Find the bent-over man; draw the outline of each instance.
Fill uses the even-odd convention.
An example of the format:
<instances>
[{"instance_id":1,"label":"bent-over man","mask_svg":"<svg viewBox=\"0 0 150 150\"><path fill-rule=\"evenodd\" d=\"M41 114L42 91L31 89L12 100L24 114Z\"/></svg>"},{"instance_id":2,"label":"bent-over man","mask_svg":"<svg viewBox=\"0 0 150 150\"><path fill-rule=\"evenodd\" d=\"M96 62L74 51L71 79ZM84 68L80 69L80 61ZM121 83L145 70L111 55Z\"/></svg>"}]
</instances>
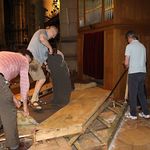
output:
<instances>
[{"instance_id":1,"label":"bent-over man","mask_svg":"<svg viewBox=\"0 0 150 150\"><path fill-rule=\"evenodd\" d=\"M23 50L19 53L10 52L6 52L4 51L0 52L0 126L3 125L5 135L6 139L6 146L11 150L17 150L19 147L19 140L17 126L17 113L14 101L13 100L13 95L9 87L9 81L10 81L19 75L20 75L20 85L21 99L23 103L23 104L24 115L28 117L29 113L27 105L27 95L29 88L29 75L28 77L29 63L31 62L33 58L32 53L26 50Z\"/></svg>"}]
</instances>

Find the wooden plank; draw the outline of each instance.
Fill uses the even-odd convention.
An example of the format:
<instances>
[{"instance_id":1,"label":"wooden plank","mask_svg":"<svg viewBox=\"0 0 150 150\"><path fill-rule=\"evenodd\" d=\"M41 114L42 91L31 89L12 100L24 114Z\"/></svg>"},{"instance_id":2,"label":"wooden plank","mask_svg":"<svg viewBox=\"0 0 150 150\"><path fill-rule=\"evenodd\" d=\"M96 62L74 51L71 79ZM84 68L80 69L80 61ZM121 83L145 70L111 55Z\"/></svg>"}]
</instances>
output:
<instances>
[{"instance_id":1,"label":"wooden plank","mask_svg":"<svg viewBox=\"0 0 150 150\"><path fill-rule=\"evenodd\" d=\"M40 93L45 91L46 90L50 89L51 87L52 89L52 83L51 82L49 83L43 84L45 85L41 88ZM34 91L34 88L33 88L29 90L28 96L31 97ZM21 99L20 94L20 93L16 94L15 96L19 101Z\"/></svg>"},{"instance_id":2,"label":"wooden plank","mask_svg":"<svg viewBox=\"0 0 150 150\"><path fill-rule=\"evenodd\" d=\"M105 108L109 106L108 105L112 102L110 101L112 100L108 99L102 104L104 105L101 105L99 109L92 115L86 123L87 124L84 124L83 128L84 126L84 130L86 130L89 126L97 117L102 111L104 111Z\"/></svg>"},{"instance_id":3,"label":"wooden plank","mask_svg":"<svg viewBox=\"0 0 150 150\"><path fill-rule=\"evenodd\" d=\"M71 145L82 135L79 134L77 135L76 135L70 138L70 139L68 143Z\"/></svg>"},{"instance_id":4,"label":"wooden plank","mask_svg":"<svg viewBox=\"0 0 150 150\"><path fill-rule=\"evenodd\" d=\"M38 123L30 116L26 116L26 117L24 116L22 111L17 111L17 122L18 128L19 138L27 137L31 137L32 136L33 138L33 133L34 133L36 126ZM5 137L4 134L1 134L0 137L0 141L5 141Z\"/></svg>"},{"instance_id":5,"label":"wooden plank","mask_svg":"<svg viewBox=\"0 0 150 150\"><path fill-rule=\"evenodd\" d=\"M42 143L38 142L40 143L35 143L28 149L31 150L72 150L71 146L70 146L64 138L58 138L56 139L51 140L40 142Z\"/></svg>"},{"instance_id":6,"label":"wooden plank","mask_svg":"<svg viewBox=\"0 0 150 150\"><path fill-rule=\"evenodd\" d=\"M82 149L83 150L103 150L101 148L102 146L100 145L102 145L100 140L93 134L90 132L89 133L83 134L79 139L77 142L74 143L76 144L75 147L79 150L81 147Z\"/></svg>"},{"instance_id":7,"label":"wooden plank","mask_svg":"<svg viewBox=\"0 0 150 150\"><path fill-rule=\"evenodd\" d=\"M78 141L77 140L74 144L77 149L78 150L83 150L85 149L81 147Z\"/></svg>"},{"instance_id":8,"label":"wooden plank","mask_svg":"<svg viewBox=\"0 0 150 150\"><path fill-rule=\"evenodd\" d=\"M98 136L97 132L92 129L90 129L91 133L98 139L101 144L102 145L106 145L105 140L101 137Z\"/></svg>"},{"instance_id":9,"label":"wooden plank","mask_svg":"<svg viewBox=\"0 0 150 150\"><path fill-rule=\"evenodd\" d=\"M26 134L28 135L23 134L25 135L19 135L19 138L27 138L25 137L29 138L29 137L33 138L32 134ZM0 142L2 142L6 140L5 136L3 135L4 136L0 136Z\"/></svg>"},{"instance_id":10,"label":"wooden plank","mask_svg":"<svg viewBox=\"0 0 150 150\"><path fill-rule=\"evenodd\" d=\"M111 107L108 107L107 109L117 114L120 112L116 109Z\"/></svg>"},{"instance_id":11,"label":"wooden plank","mask_svg":"<svg viewBox=\"0 0 150 150\"><path fill-rule=\"evenodd\" d=\"M84 126L87 122L89 119L105 101L110 92L110 91L102 89L98 87L93 88L87 89L79 91L78 90L78 95L76 95L77 97L72 100L68 105L61 109L49 118L37 126L37 130L35 138L36 141L40 141L41 140L54 138L69 135L77 134L82 133L85 131Z\"/></svg>"},{"instance_id":12,"label":"wooden plank","mask_svg":"<svg viewBox=\"0 0 150 150\"><path fill-rule=\"evenodd\" d=\"M121 121L122 121L123 117L124 114L127 108L127 103L124 103L122 106L122 108L120 112L117 116L112 124L111 128L107 129L109 130L108 134L109 132L108 137L109 137L108 144L109 145L117 130L119 126Z\"/></svg>"},{"instance_id":13,"label":"wooden plank","mask_svg":"<svg viewBox=\"0 0 150 150\"><path fill-rule=\"evenodd\" d=\"M111 124L109 123L99 116L96 118L109 128L110 126L111 128Z\"/></svg>"},{"instance_id":14,"label":"wooden plank","mask_svg":"<svg viewBox=\"0 0 150 150\"><path fill-rule=\"evenodd\" d=\"M116 102L115 103L116 105L120 107L124 106L123 105L122 103Z\"/></svg>"}]
</instances>

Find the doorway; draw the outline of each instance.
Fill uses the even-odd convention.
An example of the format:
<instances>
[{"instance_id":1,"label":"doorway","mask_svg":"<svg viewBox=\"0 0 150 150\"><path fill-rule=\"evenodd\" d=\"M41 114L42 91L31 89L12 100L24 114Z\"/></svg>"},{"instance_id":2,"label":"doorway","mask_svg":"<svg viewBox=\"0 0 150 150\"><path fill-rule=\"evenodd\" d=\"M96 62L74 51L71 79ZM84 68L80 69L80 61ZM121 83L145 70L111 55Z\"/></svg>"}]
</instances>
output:
<instances>
[{"instance_id":1,"label":"doorway","mask_svg":"<svg viewBox=\"0 0 150 150\"><path fill-rule=\"evenodd\" d=\"M101 32L87 33L84 36L84 40L83 57L83 72L84 74L89 76L99 81L99 80L102 81L103 79L104 73L103 69L104 71L104 33L102 30Z\"/></svg>"}]
</instances>

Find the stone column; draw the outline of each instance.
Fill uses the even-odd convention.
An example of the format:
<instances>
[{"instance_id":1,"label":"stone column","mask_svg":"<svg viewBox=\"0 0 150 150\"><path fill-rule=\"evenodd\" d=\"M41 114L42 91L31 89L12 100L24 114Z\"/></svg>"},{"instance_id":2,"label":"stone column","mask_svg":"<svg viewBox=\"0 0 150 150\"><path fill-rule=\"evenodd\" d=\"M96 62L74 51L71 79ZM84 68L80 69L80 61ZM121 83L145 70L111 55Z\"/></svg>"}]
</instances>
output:
<instances>
[{"instance_id":1,"label":"stone column","mask_svg":"<svg viewBox=\"0 0 150 150\"><path fill-rule=\"evenodd\" d=\"M32 1L35 6L35 26L36 30L40 28L43 28L44 26L44 13L43 4L43 0L32 0Z\"/></svg>"},{"instance_id":2,"label":"stone column","mask_svg":"<svg viewBox=\"0 0 150 150\"><path fill-rule=\"evenodd\" d=\"M77 71L77 0L60 0L60 36L61 40L60 49L64 54L65 55L65 59L67 62L69 66L70 70L73 70Z\"/></svg>"}]
</instances>

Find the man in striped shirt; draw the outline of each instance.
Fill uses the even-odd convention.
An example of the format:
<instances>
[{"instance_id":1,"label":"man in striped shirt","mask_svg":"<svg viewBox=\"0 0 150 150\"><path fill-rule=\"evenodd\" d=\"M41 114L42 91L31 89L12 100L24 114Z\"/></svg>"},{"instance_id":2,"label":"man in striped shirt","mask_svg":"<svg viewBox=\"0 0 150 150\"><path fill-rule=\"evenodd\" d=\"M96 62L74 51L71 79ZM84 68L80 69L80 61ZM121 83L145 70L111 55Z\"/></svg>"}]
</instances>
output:
<instances>
[{"instance_id":1,"label":"man in striped shirt","mask_svg":"<svg viewBox=\"0 0 150 150\"><path fill-rule=\"evenodd\" d=\"M19 140L17 126L17 113L16 109L15 104L13 101L13 95L9 87L8 82L10 81L19 75L20 75L20 86L21 98L23 102L23 105L24 115L28 117L29 113L27 105L27 96L29 88L29 75L28 77L29 63L32 61L33 57L31 52L26 50L22 50L20 53L8 52L3 52L5 51L0 52L0 126L3 125L5 135L6 139L6 146L10 148L9 149L13 150L17 150L19 146Z\"/></svg>"}]
</instances>

